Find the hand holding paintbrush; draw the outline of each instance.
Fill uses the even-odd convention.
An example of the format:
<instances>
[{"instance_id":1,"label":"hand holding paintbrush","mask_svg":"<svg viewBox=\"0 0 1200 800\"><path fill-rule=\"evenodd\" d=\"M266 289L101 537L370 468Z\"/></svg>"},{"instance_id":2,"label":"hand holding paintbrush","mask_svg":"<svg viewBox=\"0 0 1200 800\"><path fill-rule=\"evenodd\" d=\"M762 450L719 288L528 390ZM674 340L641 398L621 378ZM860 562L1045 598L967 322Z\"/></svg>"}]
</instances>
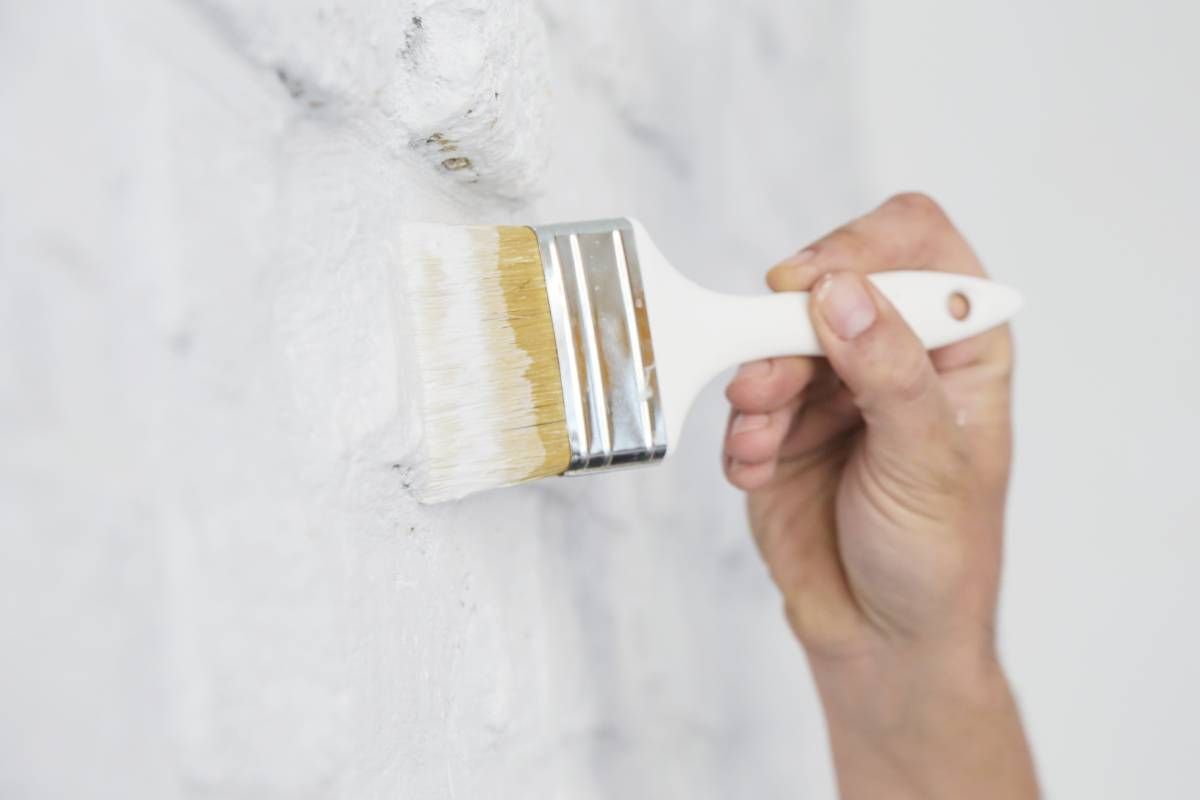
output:
<instances>
[{"instance_id":1,"label":"hand holding paintbrush","mask_svg":"<svg viewBox=\"0 0 1200 800\"><path fill-rule=\"evenodd\" d=\"M415 488L427 502L558 474L575 474L661 460L672 450L693 397L717 372L742 360L771 358L744 366L726 392L734 408L725 445L729 481L748 491L751 526L811 664L826 710L843 796L1034 797L1037 789L1017 712L995 654L993 636L1004 497L1009 465L1011 341L1003 323L1020 305L1016 293L986 280L974 254L937 206L920 195L905 195L830 235L770 272L771 297L729 297L697 286L672 268L638 223L623 219L533 228L406 225L403 242L421 360L425 457Z\"/></svg>"},{"instance_id":2,"label":"hand holding paintbrush","mask_svg":"<svg viewBox=\"0 0 1200 800\"><path fill-rule=\"evenodd\" d=\"M782 263L770 272L769 283L778 291L812 291L809 316L826 358L780 358L745 365L726 390L733 408L725 445L727 477L748 493L751 526L771 574L782 592L789 620L806 649L827 717L843 797L1036 797L1036 782L1016 708L996 655L994 634L1011 432L1009 407L1012 343L1006 326L926 354L923 342L867 276L906 265L982 278L984 272L969 246L931 200L911 195L897 198Z\"/></svg>"}]
</instances>

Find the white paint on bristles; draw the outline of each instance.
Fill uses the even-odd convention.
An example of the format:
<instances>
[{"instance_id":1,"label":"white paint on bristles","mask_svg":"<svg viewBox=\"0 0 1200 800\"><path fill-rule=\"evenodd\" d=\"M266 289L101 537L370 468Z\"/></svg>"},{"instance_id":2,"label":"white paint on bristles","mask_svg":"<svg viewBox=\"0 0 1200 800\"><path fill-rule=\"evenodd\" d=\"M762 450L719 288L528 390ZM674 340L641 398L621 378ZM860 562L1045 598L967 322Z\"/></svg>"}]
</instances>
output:
<instances>
[{"instance_id":1,"label":"white paint on bristles","mask_svg":"<svg viewBox=\"0 0 1200 800\"><path fill-rule=\"evenodd\" d=\"M523 377L532 360L516 341L501 284L497 229L493 227L405 224L401 230L401 269L408 278L420 373L422 417L422 454L416 465L414 489L424 502L439 502L512 482L543 462L544 448L538 436L530 382Z\"/></svg>"}]
</instances>

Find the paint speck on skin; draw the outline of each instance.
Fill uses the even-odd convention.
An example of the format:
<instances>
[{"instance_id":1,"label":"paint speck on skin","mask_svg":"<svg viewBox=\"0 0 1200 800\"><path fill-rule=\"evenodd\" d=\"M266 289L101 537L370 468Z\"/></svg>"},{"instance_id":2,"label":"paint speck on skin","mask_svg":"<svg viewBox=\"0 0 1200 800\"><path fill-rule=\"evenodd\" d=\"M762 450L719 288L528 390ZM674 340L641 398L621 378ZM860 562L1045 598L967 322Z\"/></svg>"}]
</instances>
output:
<instances>
[{"instance_id":1,"label":"paint speck on skin","mask_svg":"<svg viewBox=\"0 0 1200 800\"><path fill-rule=\"evenodd\" d=\"M960 427L965 427L967 423L968 419L967 411L964 409L959 409L956 413L956 424Z\"/></svg>"}]
</instances>

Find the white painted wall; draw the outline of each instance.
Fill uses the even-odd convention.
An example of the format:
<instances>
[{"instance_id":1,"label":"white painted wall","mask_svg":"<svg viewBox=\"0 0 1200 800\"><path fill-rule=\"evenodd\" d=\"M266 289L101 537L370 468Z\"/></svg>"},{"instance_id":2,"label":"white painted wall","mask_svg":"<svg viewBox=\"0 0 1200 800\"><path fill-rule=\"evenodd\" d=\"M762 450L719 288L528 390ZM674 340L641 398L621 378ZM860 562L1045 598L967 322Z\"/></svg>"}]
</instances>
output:
<instances>
[{"instance_id":1,"label":"white painted wall","mask_svg":"<svg viewBox=\"0 0 1200 800\"><path fill-rule=\"evenodd\" d=\"M0 756L0 798L512 798L828 796L831 785L820 722L802 662L716 462L724 408L715 390L698 405L679 457L661 470L509 490L448 507L418 508L401 483L415 437L413 366L394 261L394 229L401 220L552 220L625 213L639 215L686 271L722 289L757 289L764 266L859 208L848 96L849 18L837 0L771 0L734 16L715 4L490 0L117 2L0 3Z\"/></svg>"},{"instance_id":2,"label":"white painted wall","mask_svg":"<svg viewBox=\"0 0 1200 800\"><path fill-rule=\"evenodd\" d=\"M980 3L863 1L856 16L853 45L858 140L863 144L865 183L873 196L919 186L938 196L966 230L994 274L1024 289L1028 304L1018 324L1017 456L1002 624L1004 650L1028 721L1048 796L1065 798L1200 797L1195 726L1200 714L1200 587L1200 526L1195 457L1200 447L1200 333L1195 319L1200 277L1196 240L1200 172L1200 53L1195 44L1200 6L1182 0L1146 3L1130 0Z\"/></svg>"}]
</instances>

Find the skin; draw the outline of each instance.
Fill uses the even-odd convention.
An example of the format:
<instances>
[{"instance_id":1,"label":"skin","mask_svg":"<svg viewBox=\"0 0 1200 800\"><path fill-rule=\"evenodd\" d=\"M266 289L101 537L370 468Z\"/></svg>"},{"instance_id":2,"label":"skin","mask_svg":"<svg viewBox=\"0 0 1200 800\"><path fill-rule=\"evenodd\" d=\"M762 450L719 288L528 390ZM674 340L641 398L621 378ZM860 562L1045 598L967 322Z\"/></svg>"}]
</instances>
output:
<instances>
[{"instance_id":1,"label":"skin","mask_svg":"<svg viewBox=\"0 0 1200 800\"><path fill-rule=\"evenodd\" d=\"M743 366L726 390L732 410L724 446L727 480L746 492L751 528L766 564L784 599L787 619L806 652L825 713L842 798L1037 798L1035 772L1016 706L996 653L995 624L1006 492L1011 460L1010 386L1014 351L1007 326L928 354L886 300L862 277L878 271L919 268L984 276L978 257L936 203L922 194L905 194L835 231L770 270L767 282L774 291L811 291L811 316L827 358L777 358Z\"/></svg>"}]
</instances>

